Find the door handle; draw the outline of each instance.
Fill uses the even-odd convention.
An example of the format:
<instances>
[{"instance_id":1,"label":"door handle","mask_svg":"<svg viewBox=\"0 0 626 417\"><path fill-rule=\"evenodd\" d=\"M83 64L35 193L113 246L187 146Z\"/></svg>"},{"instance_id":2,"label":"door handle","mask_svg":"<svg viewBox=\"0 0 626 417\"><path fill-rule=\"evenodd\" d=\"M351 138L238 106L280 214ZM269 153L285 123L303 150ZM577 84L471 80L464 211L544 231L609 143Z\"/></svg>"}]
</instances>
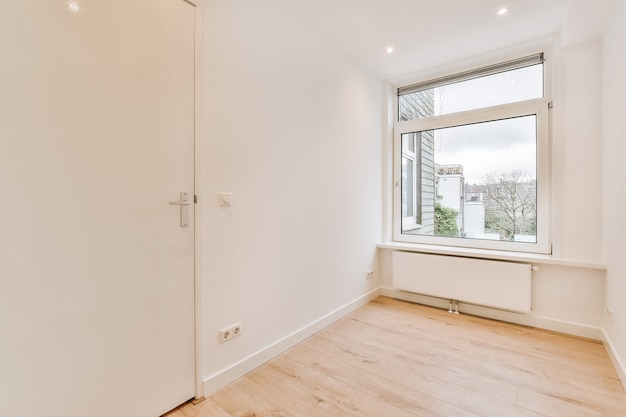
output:
<instances>
[{"instance_id":1,"label":"door handle","mask_svg":"<svg viewBox=\"0 0 626 417\"><path fill-rule=\"evenodd\" d=\"M176 205L180 206L180 214L181 222L180 226L184 228L189 226L189 216L188 207L194 203L189 199L189 192L180 192L180 201L169 201L169 205Z\"/></svg>"}]
</instances>

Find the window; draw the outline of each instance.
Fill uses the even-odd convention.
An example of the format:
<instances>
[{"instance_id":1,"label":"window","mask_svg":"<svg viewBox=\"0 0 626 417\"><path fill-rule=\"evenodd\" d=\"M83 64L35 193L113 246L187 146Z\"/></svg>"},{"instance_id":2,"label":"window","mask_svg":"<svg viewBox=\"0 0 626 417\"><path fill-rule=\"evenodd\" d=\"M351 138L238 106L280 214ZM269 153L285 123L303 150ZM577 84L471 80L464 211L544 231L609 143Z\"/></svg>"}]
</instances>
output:
<instances>
[{"instance_id":1,"label":"window","mask_svg":"<svg viewBox=\"0 0 626 417\"><path fill-rule=\"evenodd\" d=\"M398 88L397 114L394 132L394 240L398 241L541 253L550 253L548 211L549 189L549 159L548 102L546 91L544 54L530 56L429 81Z\"/></svg>"}]
</instances>

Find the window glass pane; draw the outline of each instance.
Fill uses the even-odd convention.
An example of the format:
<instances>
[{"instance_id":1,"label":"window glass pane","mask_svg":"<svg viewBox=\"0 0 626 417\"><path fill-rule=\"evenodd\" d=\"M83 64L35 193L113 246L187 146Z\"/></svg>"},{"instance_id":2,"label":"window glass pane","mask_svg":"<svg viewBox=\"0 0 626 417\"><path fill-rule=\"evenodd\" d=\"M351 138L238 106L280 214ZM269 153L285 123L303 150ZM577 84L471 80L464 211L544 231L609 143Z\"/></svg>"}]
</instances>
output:
<instances>
[{"instance_id":1,"label":"window glass pane","mask_svg":"<svg viewBox=\"0 0 626 417\"><path fill-rule=\"evenodd\" d=\"M420 204L430 207L416 207L423 212L434 210L433 227L425 227L426 218L422 219L422 227L418 229L403 224L402 233L474 239L498 240L536 243L537 225L537 158L536 115L526 116L440 129L418 133L422 140L417 142L417 148L433 147L435 152L416 152L420 160L415 164L422 169L416 171L413 184L403 157L402 178L402 215L409 208L409 195L420 181L434 178L434 189L422 186Z\"/></svg>"},{"instance_id":2,"label":"window glass pane","mask_svg":"<svg viewBox=\"0 0 626 417\"><path fill-rule=\"evenodd\" d=\"M402 95L398 98L399 121L411 120L505 104L543 97L543 63L531 66L447 85L435 88Z\"/></svg>"}]
</instances>

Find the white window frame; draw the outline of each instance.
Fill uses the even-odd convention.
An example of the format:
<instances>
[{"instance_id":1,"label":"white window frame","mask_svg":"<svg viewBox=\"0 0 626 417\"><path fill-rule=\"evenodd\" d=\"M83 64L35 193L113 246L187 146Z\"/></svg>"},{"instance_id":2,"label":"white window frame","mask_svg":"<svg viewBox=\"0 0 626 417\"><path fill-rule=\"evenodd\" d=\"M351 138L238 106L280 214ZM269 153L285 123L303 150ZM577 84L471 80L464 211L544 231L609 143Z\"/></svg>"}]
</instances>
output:
<instances>
[{"instance_id":1,"label":"white window frame","mask_svg":"<svg viewBox=\"0 0 626 417\"><path fill-rule=\"evenodd\" d=\"M551 214L550 207L551 185L550 160L551 156L550 135L550 111L552 100L552 69L550 55L544 52L544 97L535 99L425 118L406 121L398 121L398 101L394 99L393 159L393 240L399 242L448 246L516 252L551 254ZM537 165L537 242L533 243L448 237L402 233L401 196L401 138L403 134L444 128L525 116L536 115L537 125L537 141L536 145Z\"/></svg>"},{"instance_id":2,"label":"white window frame","mask_svg":"<svg viewBox=\"0 0 626 417\"><path fill-rule=\"evenodd\" d=\"M421 168L420 163L418 161L418 143L414 135L411 139L413 142L413 151L402 148L401 153L401 160L406 159L412 162L413 166L412 175L413 176L412 185L411 202L412 212L412 216L405 216L401 213L402 219L402 226L404 231L408 229L413 230L418 229L422 226L420 225L421 217L419 214L421 211L419 206L421 199L418 198L418 193L421 193L421 187L418 187L416 179L418 172L418 168ZM401 148L402 144L400 144Z\"/></svg>"}]
</instances>

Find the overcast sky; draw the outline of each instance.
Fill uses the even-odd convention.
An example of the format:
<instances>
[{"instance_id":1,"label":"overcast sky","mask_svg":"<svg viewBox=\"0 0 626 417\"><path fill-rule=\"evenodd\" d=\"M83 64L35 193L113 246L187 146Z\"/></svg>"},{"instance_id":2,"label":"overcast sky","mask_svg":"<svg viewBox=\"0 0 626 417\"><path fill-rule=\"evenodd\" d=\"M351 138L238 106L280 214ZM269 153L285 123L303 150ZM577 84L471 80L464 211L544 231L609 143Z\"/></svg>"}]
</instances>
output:
<instances>
[{"instance_id":1,"label":"overcast sky","mask_svg":"<svg viewBox=\"0 0 626 417\"><path fill-rule=\"evenodd\" d=\"M435 130L435 162L439 164L463 164L466 183L479 183L485 174L497 171L525 170L530 178L536 178L536 126L535 115L485 123ZM436 115L535 98L542 96L542 72L541 65L539 65L454 84L435 89L435 108Z\"/></svg>"}]
</instances>

